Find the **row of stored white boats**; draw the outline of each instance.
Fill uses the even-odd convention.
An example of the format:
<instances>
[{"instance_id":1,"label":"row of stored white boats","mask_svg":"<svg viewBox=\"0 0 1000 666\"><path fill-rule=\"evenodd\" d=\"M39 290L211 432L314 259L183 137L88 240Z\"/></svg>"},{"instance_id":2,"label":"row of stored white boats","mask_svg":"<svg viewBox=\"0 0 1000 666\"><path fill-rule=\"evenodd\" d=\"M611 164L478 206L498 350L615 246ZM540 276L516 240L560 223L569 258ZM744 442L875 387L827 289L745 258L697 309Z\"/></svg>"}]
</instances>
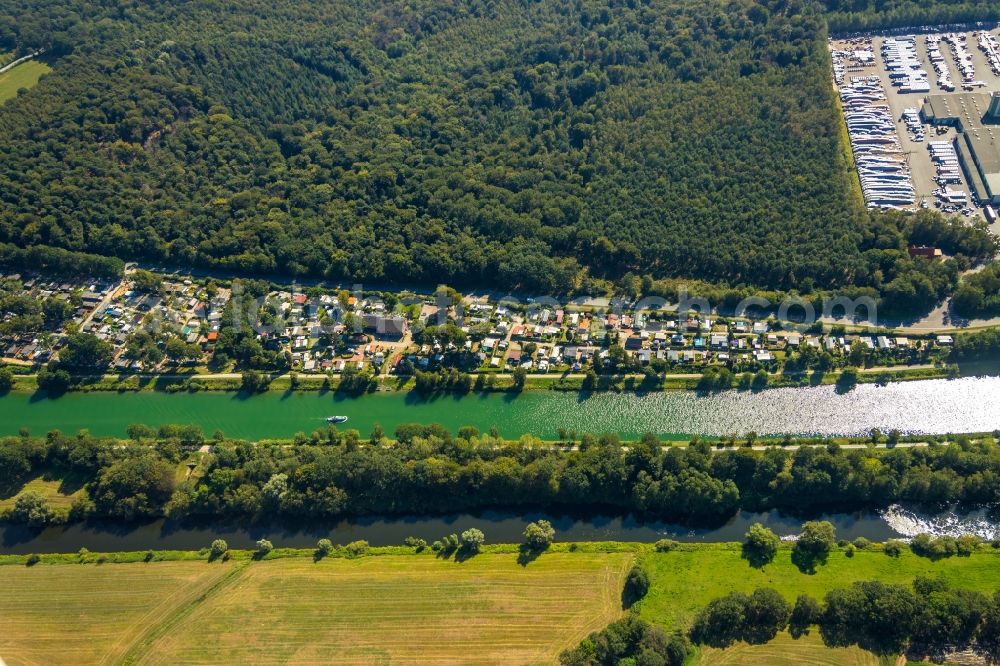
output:
<instances>
[{"instance_id":1,"label":"row of stored white boats","mask_svg":"<svg viewBox=\"0 0 1000 666\"><path fill-rule=\"evenodd\" d=\"M1000 76L1000 43L994 35L989 32L983 31L976 34L980 50L985 54L987 61L995 75Z\"/></svg>"},{"instance_id":2,"label":"row of stored white boats","mask_svg":"<svg viewBox=\"0 0 1000 666\"><path fill-rule=\"evenodd\" d=\"M931 35L926 37L926 44L928 57L937 75L937 81L938 85L941 89L949 92L955 90L955 86L953 82L943 54L940 49L941 35Z\"/></svg>"},{"instance_id":3,"label":"row of stored white boats","mask_svg":"<svg viewBox=\"0 0 1000 666\"><path fill-rule=\"evenodd\" d=\"M886 94L879 77L875 75L851 77L839 90L850 140L866 204L871 208L908 206L914 204L915 196L911 173L902 152L893 117L886 100Z\"/></svg>"},{"instance_id":4,"label":"row of stored white boats","mask_svg":"<svg viewBox=\"0 0 1000 666\"><path fill-rule=\"evenodd\" d=\"M923 68L918 56L915 39L911 37L901 37L899 38L887 38L882 44L881 53L885 62L885 67L891 83L894 87L898 87L902 93L925 93L930 91L927 72Z\"/></svg>"}]
</instances>

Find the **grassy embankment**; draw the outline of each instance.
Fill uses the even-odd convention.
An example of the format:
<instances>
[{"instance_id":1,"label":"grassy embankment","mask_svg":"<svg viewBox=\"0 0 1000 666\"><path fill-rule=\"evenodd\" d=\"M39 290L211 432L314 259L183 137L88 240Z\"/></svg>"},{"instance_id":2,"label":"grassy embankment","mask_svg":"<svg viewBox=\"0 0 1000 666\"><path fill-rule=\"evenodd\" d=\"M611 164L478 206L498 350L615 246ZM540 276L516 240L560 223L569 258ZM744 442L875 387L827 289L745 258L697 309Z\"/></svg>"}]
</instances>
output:
<instances>
[{"instance_id":1,"label":"grassy embankment","mask_svg":"<svg viewBox=\"0 0 1000 666\"><path fill-rule=\"evenodd\" d=\"M51 71L51 67L43 62L35 59L25 62L0 75L0 104L17 95L17 91L22 88L29 89L34 86L42 75Z\"/></svg>"},{"instance_id":2,"label":"grassy embankment","mask_svg":"<svg viewBox=\"0 0 1000 666\"><path fill-rule=\"evenodd\" d=\"M639 605L640 616L671 628L686 628L703 604L729 591L772 586L792 601L801 592L821 598L828 589L866 578L908 584L918 575L941 575L958 587L988 591L1000 588L1000 553L986 547L972 556L931 562L906 552L896 560L874 549L858 551L851 559L839 550L811 576L792 565L788 546L782 548L775 562L758 571L741 559L737 544L690 544L667 553L650 553L648 545L596 543L575 546L559 544L532 561L520 561L516 545L487 546L485 553L460 561L401 547L373 548L366 557L347 558L342 551L316 562L308 550L276 549L262 561L254 561L248 551L234 551L229 562L206 562L206 552L157 552L144 564L145 553L45 555L37 565L24 567L24 556L0 556L0 571L0 587L19 591L0 600L0 652L9 663L229 663L258 659L304 663L333 660L342 663L409 662L554 663L558 652L620 615L623 576L635 556L643 556L652 578L651 592ZM784 634L768 645L699 650L692 661L699 664L878 664L876 657L860 649L826 649L815 632L797 641Z\"/></svg>"},{"instance_id":3,"label":"grassy embankment","mask_svg":"<svg viewBox=\"0 0 1000 666\"><path fill-rule=\"evenodd\" d=\"M197 391L238 391L241 387L240 376L223 376L192 372L183 374L143 375L106 375L83 378L70 390L78 392L99 391L117 392L154 391L176 392ZM641 375L618 376L605 378L596 390L617 392L630 391L656 391L697 390L700 379L699 373L665 374L658 384L651 387L644 383ZM858 383L881 383L943 378L951 376L948 367L915 367L897 366L893 367L864 369L858 373ZM299 374L294 381L289 373L274 376L269 386L270 391L306 391L337 390L340 380L338 376L310 375ZM795 387L836 384L840 372L779 374L769 374L768 388ZM524 390L583 391L583 377L552 374L547 376L531 375L526 380ZM413 378L379 377L377 381L379 391L408 391L414 388ZM37 390L37 379L34 373L15 373L14 391L33 392ZM493 388L473 389L475 391L504 392L512 390L513 381L510 375L496 375Z\"/></svg>"}]
</instances>

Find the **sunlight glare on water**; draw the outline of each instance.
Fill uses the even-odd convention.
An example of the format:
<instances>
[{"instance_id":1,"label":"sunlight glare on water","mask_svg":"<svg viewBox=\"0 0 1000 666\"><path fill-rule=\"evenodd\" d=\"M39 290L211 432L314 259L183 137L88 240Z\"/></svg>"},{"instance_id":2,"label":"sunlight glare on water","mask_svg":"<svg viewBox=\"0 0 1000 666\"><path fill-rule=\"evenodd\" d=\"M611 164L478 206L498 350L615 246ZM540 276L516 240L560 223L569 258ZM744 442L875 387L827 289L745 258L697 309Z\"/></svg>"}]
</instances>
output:
<instances>
[{"instance_id":1,"label":"sunlight glare on water","mask_svg":"<svg viewBox=\"0 0 1000 666\"><path fill-rule=\"evenodd\" d=\"M912 433L940 434L1000 430L1000 377L905 382L885 385L864 384L842 394L832 386L772 389L756 392L728 391L708 396L682 391L645 394L613 393L580 394L551 391L527 392L518 396L499 394L439 397L427 400L408 393L384 392L353 398L315 392L297 394L276 392L250 397L220 392L180 393L73 393L54 399L15 392L0 399L0 434L15 434L22 426L39 435L55 428L71 433L86 428L96 435L124 436L128 424L196 423L209 435L218 429L229 436L245 438L286 437L324 427L326 415L346 414L350 421L339 428L355 428L366 436L377 422L390 434L401 423L440 423L453 432L467 424L486 431L495 426L501 434L512 438L528 432L547 439L557 438L560 427L578 434L612 432L629 439L650 432L663 436L686 437L693 434L716 436L754 432L760 434L865 435L875 428Z\"/></svg>"}]
</instances>

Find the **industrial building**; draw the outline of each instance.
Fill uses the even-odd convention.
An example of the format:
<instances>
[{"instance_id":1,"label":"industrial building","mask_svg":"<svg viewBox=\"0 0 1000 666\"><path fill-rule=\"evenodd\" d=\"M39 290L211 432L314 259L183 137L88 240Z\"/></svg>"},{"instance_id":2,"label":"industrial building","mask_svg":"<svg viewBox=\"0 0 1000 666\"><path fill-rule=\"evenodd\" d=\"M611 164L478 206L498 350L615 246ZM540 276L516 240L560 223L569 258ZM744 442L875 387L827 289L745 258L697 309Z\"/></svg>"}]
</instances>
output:
<instances>
[{"instance_id":1,"label":"industrial building","mask_svg":"<svg viewBox=\"0 0 1000 666\"><path fill-rule=\"evenodd\" d=\"M921 111L924 121L938 126L942 125L954 127L959 131L954 144L973 196L983 205L989 204L1000 205L1000 93L965 92L967 93L928 95Z\"/></svg>"}]
</instances>

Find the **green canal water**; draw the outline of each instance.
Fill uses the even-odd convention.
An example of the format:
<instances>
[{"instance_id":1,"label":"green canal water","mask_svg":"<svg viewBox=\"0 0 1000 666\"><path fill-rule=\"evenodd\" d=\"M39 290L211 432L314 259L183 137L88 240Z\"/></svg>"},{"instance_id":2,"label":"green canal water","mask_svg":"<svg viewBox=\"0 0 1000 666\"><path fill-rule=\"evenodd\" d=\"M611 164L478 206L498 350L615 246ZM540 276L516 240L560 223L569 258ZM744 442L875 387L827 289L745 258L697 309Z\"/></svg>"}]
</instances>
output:
<instances>
[{"instance_id":1,"label":"green canal water","mask_svg":"<svg viewBox=\"0 0 1000 666\"><path fill-rule=\"evenodd\" d=\"M606 393L586 395L548 391L528 392L520 395L492 394L422 399L411 393L378 393L350 399L333 393L268 393L251 397L225 392L178 393L71 393L54 399L38 394L12 393L0 398L0 434L14 434L24 426L37 435L56 428L68 433L86 429L96 435L124 436L129 424L195 423L208 434L220 429L229 436L243 438L286 437L325 426L325 416L343 414L350 418L341 428L356 428L366 436L377 422L390 434L401 422L439 423L452 430L468 424L485 431L493 427L508 438L527 433L554 439L561 428L582 432L613 432L630 439L647 432L678 438L693 434L724 436L731 433L854 435L865 434L876 428L914 433L940 434L1000 429L1000 377L970 378L906 382L881 386L866 384L841 394L832 386L764 390L758 393L730 391L704 397L691 392L666 392L643 395Z\"/></svg>"}]
</instances>

